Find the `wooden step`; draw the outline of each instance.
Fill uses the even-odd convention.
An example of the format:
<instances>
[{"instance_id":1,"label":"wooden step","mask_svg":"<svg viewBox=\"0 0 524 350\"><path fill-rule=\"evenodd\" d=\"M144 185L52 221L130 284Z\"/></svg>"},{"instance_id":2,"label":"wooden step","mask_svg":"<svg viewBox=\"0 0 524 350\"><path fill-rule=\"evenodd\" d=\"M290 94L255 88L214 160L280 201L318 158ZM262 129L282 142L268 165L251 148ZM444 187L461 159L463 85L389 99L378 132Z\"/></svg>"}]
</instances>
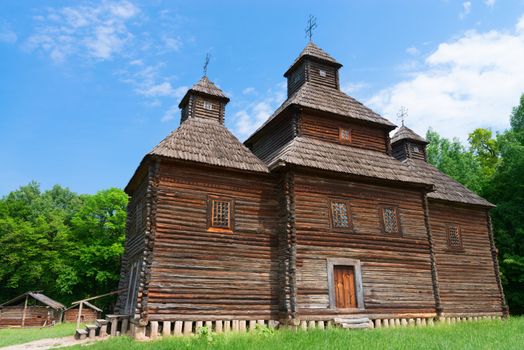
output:
<instances>
[{"instance_id":1,"label":"wooden step","mask_svg":"<svg viewBox=\"0 0 524 350\"><path fill-rule=\"evenodd\" d=\"M371 328L370 324L367 322L365 323L341 323L342 328L349 329L366 329Z\"/></svg>"}]
</instances>

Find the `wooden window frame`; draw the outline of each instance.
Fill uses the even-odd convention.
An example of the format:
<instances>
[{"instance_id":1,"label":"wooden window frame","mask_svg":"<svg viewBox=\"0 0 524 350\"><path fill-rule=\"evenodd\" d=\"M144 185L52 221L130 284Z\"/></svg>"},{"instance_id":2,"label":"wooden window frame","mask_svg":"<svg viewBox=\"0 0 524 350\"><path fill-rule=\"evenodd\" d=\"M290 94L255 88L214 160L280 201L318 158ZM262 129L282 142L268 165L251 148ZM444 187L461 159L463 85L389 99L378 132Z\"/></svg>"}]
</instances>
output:
<instances>
[{"instance_id":1,"label":"wooden window frame","mask_svg":"<svg viewBox=\"0 0 524 350\"><path fill-rule=\"evenodd\" d=\"M357 311L364 311L365 309L363 288L361 266L360 260L355 259L339 258L332 258L326 260L326 266L328 287L329 299L329 309L336 310ZM356 298L357 304L357 308L337 308L336 305L335 295L334 280L334 266L352 266L354 270L355 278Z\"/></svg>"},{"instance_id":2,"label":"wooden window frame","mask_svg":"<svg viewBox=\"0 0 524 350\"><path fill-rule=\"evenodd\" d=\"M329 200L328 205L328 214L330 225L331 230L337 232L353 232L353 224L352 209L349 200L345 199L340 199L334 198ZM342 203L346 205L348 220L348 227L337 227L334 225L333 206L334 203Z\"/></svg>"},{"instance_id":3,"label":"wooden window frame","mask_svg":"<svg viewBox=\"0 0 524 350\"><path fill-rule=\"evenodd\" d=\"M319 76L322 77L327 77L327 71L323 69L320 68L319 71Z\"/></svg>"},{"instance_id":4,"label":"wooden window frame","mask_svg":"<svg viewBox=\"0 0 524 350\"><path fill-rule=\"evenodd\" d=\"M207 100L203 100L203 108L206 110L213 111L214 109L213 103Z\"/></svg>"},{"instance_id":5,"label":"wooden window frame","mask_svg":"<svg viewBox=\"0 0 524 350\"><path fill-rule=\"evenodd\" d=\"M459 224L448 223L447 225L446 223L446 236L447 248L449 251L458 252L463 252L464 250L462 234L462 226ZM460 244L460 246L454 246L451 244L450 233L450 228L453 228L451 227L456 227L458 232L458 236Z\"/></svg>"},{"instance_id":6,"label":"wooden window frame","mask_svg":"<svg viewBox=\"0 0 524 350\"><path fill-rule=\"evenodd\" d=\"M379 218L381 225L381 230L383 234L393 236L401 236L403 235L403 231L400 216L400 210L398 206L396 205L384 204L379 207ZM384 221L384 213L385 209L394 209L396 213L396 217L398 232L387 232L386 229L386 225Z\"/></svg>"},{"instance_id":7,"label":"wooden window frame","mask_svg":"<svg viewBox=\"0 0 524 350\"><path fill-rule=\"evenodd\" d=\"M339 142L342 144L352 144L352 130L351 128L343 127L339 127ZM349 133L349 139L347 140L342 137L343 132L347 130Z\"/></svg>"},{"instance_id":8,"label":"wooden window frame","mask_svg":"<svg viewBox=\"0 0 524 350\"><path fill-rule=\"evenodd\" d=\"M208 196L207 215L207 221L208 231L213 232L222 232L229 233L234 231L235 223L235 203L234 199L228 197L214 196ZM225 202L229 203L229 214L228 212L229 225L228 227L218 226L213 226L213 216L214 212L213 203L214 201L218 201Z\"/></svg>"}]
</instances>

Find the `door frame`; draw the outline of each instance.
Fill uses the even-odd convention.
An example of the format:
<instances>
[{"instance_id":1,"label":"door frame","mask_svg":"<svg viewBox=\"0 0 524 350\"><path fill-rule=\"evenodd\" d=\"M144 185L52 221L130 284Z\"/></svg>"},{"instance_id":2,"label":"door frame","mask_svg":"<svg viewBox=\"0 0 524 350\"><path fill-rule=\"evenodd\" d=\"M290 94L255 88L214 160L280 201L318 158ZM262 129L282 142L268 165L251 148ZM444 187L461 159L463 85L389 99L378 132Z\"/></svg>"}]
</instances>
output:
<instances>
[{"instance_id":1,"label":"door frame","mask_svg":"<svg viewBox=\"0 0 524 350\"><path fill-rule=\"evenodd\" d=\"M327 264L327 278L328 282L329 302L329 309L344 310L365 310L364 304L363 289L362 283L361 266L360 260L355 259L343 258L332 258L326 260ZM348 309L340 308L336 307L334 279L334 266L352 266L354 270L355 280L356 297L357 307Z\"/></svg>"}]
</instances>

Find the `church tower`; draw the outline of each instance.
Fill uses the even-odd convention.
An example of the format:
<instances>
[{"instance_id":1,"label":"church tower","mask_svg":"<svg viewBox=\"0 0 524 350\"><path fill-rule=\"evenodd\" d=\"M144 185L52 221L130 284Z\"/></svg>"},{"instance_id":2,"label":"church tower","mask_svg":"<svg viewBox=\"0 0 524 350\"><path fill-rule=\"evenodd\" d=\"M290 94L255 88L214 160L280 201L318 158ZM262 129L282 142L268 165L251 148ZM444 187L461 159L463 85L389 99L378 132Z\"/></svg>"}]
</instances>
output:
<instances>
[{"instance_id":1,"label":"church tower","mask_svg":"<svg viewBox=\"0 0 524 350\"><path fill-rule=\"evenodd\" d=\"M310 83L335 89L339 89L339 69L343 66L341 64L311 41L310 41L283 76L287 78L287 84L288 98L292 95L305 83Z\"/></svg>"},{"instance_id":2,"label":"church tower","mask_svg":"<svg viewBox=\"0 0 524 350\"><path fill-rule=\"evenodd\" d=\"M403 125L396 132L391 139L392 155L396 158L400 160L404 160L408 158L413 159L417 159L427 161L426 147L428 143L425 139L417 134L413 130Z\"/></svg>"},{"instance_id":3,"label":"church tower","mask_svg":"<svg viewBox=\"0 0 524 350\"><path fill-rule=\"evenodd\" d=\"M223 125L224 124L225 106L229 101L229 99L214 83L209 80L207 76L203 76L199 81L188 90L179 105L181 112L181 124L188 119L193 118L203 118L216 121Z\"/></svg>"}]
</instances>

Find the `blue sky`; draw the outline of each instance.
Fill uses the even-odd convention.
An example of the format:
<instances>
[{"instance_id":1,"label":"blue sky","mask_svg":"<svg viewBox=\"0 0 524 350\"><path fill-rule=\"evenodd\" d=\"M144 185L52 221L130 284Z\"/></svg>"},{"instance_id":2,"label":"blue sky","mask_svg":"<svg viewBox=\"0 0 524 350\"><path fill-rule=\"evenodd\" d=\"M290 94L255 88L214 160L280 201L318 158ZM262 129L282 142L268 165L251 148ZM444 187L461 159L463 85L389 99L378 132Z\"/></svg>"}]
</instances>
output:
<instances>
[{"instance_id":1,"label":"blue sky","mask_svg":"<svg viewBox=\"0 0 524 350\"><path fill-rule=\"evenodd\" d=\"M446 136L467 140L467 133L477 127L488 127L496 131L508 127L508 115L524 89L524 1L454 1L450 0L418 1L219 1L108 0L104 1L20 1L0 1L0 196L34 179L47 188L57 183L82 193L92 193L111 186L124 187L144 154L179 125L178 103L186 90L201 77L204 58L208 51L212 56L208 76L230 96L231 101L227 107L226 124L243 141L285 98L283 73L306 44L304 29L309 14L315 14L318 25L313 40L342 63L341 88L393 121L400 106L409 108L407 124L423 135L429 126Z\"/></svg>"}]
</instances>

